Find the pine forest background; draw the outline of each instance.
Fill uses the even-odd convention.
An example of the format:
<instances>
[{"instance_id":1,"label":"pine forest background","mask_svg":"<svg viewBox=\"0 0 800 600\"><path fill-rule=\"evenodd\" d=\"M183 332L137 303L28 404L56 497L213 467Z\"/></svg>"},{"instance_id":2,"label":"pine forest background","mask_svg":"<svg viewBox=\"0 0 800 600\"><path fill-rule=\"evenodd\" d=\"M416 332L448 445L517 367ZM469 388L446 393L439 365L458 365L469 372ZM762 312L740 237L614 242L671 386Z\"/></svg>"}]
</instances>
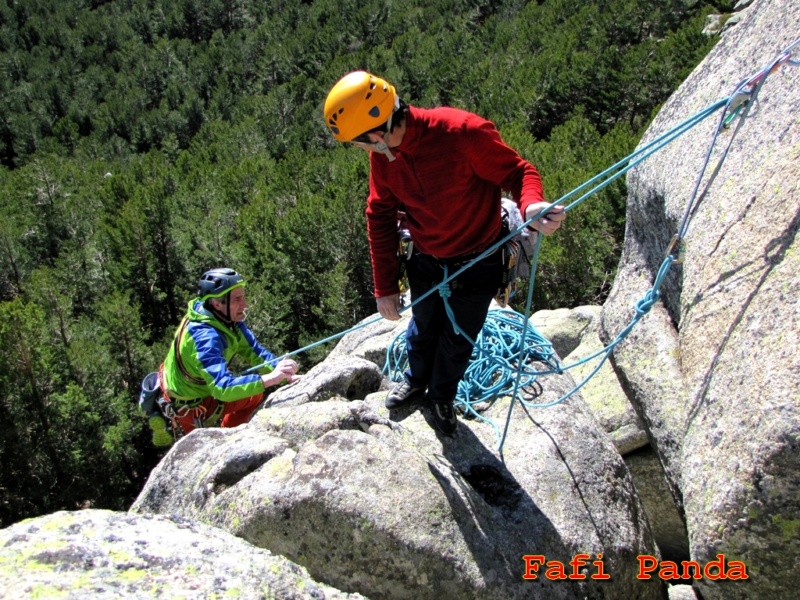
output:
<instances>
[{"instance_id":1,"label":"pine forest background","mask_svg":"<svg viewBox=\"0 0 800 600\"><path fill-rule=\"evenodd\" d=\"M702 31L707 13L730 10L729 2L706 4L685 0L179 0L0 0L0 526L57 510L90 507L126 510L163 453L150 446L145 420L136 410L140 380L161 362L201 272L215 266L232 266L248 278L249 326L275 354L292 351L343 330L375 312L364 220L368 165L366 153L334 143L322 122L321 107L329 87L346 72L365 68L390 80L404 99L418 106L453 105L493 119L505 140L541 169L548 198L552 201L631 152L657 109L714 44ZM560 233L544 242L536 283L535 310L602 302L612 282L624 232L625 184L620 180L573 211ZM298 357L305 369L320 361L330 348L319 347Z\"/></svg>"}]
</instances>

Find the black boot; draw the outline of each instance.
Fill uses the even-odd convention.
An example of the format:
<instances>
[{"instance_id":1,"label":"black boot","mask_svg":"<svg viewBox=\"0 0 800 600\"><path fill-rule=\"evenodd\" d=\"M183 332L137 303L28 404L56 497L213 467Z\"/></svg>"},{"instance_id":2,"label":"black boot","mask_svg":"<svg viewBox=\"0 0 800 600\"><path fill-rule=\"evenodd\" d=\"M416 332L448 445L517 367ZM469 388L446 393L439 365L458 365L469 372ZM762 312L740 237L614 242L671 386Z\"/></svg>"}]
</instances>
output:
<instances>
[{"instance_id":1,"label":"black boot","mask_svg":"<svg viewBox=\"0 0 800 600\"><path fill-rule=\"evenodd\" d=\"M410 385L405 378L401 382L397 383L387 396L385 400L385 407L390 410L407 404L416 398L420 393L424 391L424 388L415 388Z\"/></svg>"},{"instance_id":2,"label":"black boot","mask_svg":"<svg viewBox=\"0 0 800 600\"><path fill-rule=\"evenodd\" d=\"M431 402L433 422L436 428L444 435L451 436L455 434L457 426L457 419L452 401L448 402Z\"/></svg>"}]
</instances>

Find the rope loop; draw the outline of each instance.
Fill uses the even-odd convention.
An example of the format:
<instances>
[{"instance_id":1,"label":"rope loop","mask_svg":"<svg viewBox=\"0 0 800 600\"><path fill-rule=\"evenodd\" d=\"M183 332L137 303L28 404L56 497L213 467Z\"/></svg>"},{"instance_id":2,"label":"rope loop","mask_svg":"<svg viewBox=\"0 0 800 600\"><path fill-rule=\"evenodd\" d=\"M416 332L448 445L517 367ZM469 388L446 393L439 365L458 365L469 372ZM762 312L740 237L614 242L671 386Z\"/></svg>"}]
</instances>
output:
<instances>
[{"instance_id":1,"label":"rope loop","mask_svg":"<svg viewBox=\"0 0 800 600\"><path fill-rule=\"evenodd\" d=\"M634 307L636 314L640 317L648 313L655 303L657 303L660 298L660 292L654 289L652 289L647 292L643 298L636 302Z\"/></svg>"}]
</instances>

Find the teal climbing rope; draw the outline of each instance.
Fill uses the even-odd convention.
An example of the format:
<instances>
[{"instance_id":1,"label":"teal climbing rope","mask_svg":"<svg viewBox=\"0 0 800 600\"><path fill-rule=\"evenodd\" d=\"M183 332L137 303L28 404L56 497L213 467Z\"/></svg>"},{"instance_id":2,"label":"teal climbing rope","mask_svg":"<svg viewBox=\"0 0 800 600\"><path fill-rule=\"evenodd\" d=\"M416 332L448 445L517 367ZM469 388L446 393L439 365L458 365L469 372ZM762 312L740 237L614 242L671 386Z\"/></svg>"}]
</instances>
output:
<instances>
[{"instance_id":1,"label":"teal climbing rope","mask_svg":"<svg viewBox=\"0 0 800 600\"><path fill-rule=\"evenodd\" d=\"M539 363L548 365L553 372L561 372L551 343L529 323L523 336L524 316L510 309L490 310L474 346L471 360L464 377L459 384L457 397L462 413L480 417L474 406L490 399L512 393L518 363L524 365L522 386L532 384L542 372L534 366ZM387 350L386 368L392 379L399 380L408 367L405 335L397 335Z\"/></svg>"}]
</instances>

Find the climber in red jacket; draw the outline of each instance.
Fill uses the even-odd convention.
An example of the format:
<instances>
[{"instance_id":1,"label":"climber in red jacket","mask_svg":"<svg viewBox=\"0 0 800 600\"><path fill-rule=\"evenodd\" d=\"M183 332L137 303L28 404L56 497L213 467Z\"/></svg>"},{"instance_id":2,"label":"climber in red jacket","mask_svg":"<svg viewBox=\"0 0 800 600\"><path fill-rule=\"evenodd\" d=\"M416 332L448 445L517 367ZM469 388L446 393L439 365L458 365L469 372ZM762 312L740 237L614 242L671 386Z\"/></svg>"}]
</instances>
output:
<instances>
[{"instance_id":1,"label":"climber in red jacket","mask_svg":"<svg viewBox=\"0 0 800 600\"><path fill-rule=\"evenodd\" d=\"M540 175L536 168L503 142L494 124L474 114L450 107L424 109L406 105L388 82L362 70L346 74L329 92L324 107L325 123L338 141L349 142L370 151L370 175L366 214L377 307L384 319L399 320L400 296L398 284L398 211L405 212L405 224L412 236L414 252L406 265L412 302L442 282L445 266L452 274L503 237L500 206L502 189L510 193L527 221L546 208ZM408 403L426 391L431 405L434 425L445 435L455 434L457 423L453 405L458 385L468 365L473 344L455 331L446 313L442 296L435 292L413 307L406 338L409 366L404 379L386 396L386 407L392 409ZM492 299L499 289L503 266L500 252L495 252L477 262L451 282L448 301L459 327L474 341L482 328ZM546 236L558 229L566 214L560 205L531 225Z\"/></svg>"}]
</instances>

